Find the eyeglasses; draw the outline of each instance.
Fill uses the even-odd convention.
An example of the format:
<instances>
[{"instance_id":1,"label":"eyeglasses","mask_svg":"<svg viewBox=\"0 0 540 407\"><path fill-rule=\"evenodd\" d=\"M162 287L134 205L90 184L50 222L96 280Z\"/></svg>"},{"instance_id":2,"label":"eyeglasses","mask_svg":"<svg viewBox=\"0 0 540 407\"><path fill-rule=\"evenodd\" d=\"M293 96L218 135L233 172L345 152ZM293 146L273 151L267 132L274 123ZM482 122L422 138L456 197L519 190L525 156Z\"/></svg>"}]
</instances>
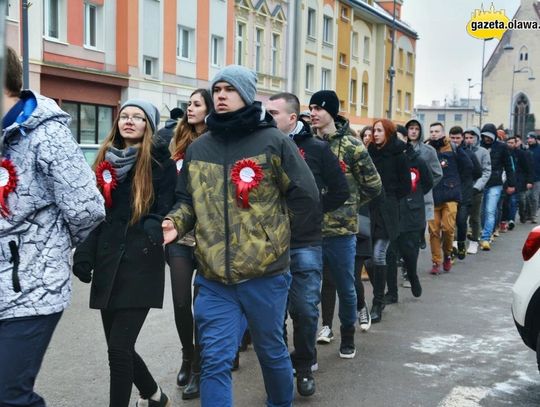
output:
<instances>
[{"instance_id":1,"label":"eyeglasses","mask_svg":"<svg viewBox=\"0 0 540 407\"><path fill-rule=\"evenodd\" d=\"M136 116L120 115L119 118L118 122L126 122L129 120L136 124L140 124L147 121L146 120L145 118L140 116Z\"/></svg>"}]
</instances>

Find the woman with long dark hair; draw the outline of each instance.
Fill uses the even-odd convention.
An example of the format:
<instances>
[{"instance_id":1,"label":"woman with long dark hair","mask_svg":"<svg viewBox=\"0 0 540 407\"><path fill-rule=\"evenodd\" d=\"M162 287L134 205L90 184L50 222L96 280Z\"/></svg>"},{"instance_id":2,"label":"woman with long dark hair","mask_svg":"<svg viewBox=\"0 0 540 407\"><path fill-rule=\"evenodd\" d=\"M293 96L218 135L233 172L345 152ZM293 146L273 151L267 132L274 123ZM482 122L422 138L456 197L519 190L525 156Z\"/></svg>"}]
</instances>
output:
<instances>
[{"instance_id":1,"label":"woman with long dark hair","mask_svg":"<svg viewBox=\"0 0 540 407\"><path fill-rule=\"evenodd\" d=\"M161 225L161 219L172 207L174 196L173 186L175 181L174 166L168 151L154 146L153 138L160 115L156 107L145 100L132 99L123 104L113 124L113 128L101 146L94 165L99 187L105 198L106 208L106 219L75 252L73 273L83 282L92 282L89 307L100 310L107 343L110 372L110 407L128 407L133 383L138 388L140 396L137 406L170 407L170 401L156 383L142 359L135 351L136 341L150 308L161 308L163 302L165 266Z\"/></svg>"},{"instance_id":2,"label":"woman with long dark hair","mask_svg":"<svg viewBox=\"0 0 540 407\"><path fill-rule=\"evenodd\" d=\"M167 245L167 260L170 267L175 321L182 348L182 364L177 377L177 386L184 387L182 395L182 399L191 399L199 397L200 366L198 345L196 339L194 345L194 324L192 310L192 279L195 268L194 248L195 242L192 232L176 243ZM206 130L205 118L213 108L213 103L210 93L205 89L197 89L191 94L186 113L176 128L170 146L171 155L176 162L177 174L181 173L184 155L189 145Z\"/></svg>"},{"instance_id":3,"label":"woman with long dark hair","mask_svg":"<svg viewBox=\"0 0 540 407\"><path fill-rule=\"evenodd\" d=\"M411 182L407 157L404 152L406 144L396 138L396 126L388 119L379 119L374 122L373 129L373 140L368 147L368 151L381 178L383 187L383 191L377 198L370 202L370 212L371 234L373 245L373 256L367 269L373 288L373 303L371 311L371 319L373 323L381 322L382 316L382 311L384 307L384 293L386 282L386 254L390 242L397 238L399 221L399 200L411 192Z\"/></svg>"}]
</instances>

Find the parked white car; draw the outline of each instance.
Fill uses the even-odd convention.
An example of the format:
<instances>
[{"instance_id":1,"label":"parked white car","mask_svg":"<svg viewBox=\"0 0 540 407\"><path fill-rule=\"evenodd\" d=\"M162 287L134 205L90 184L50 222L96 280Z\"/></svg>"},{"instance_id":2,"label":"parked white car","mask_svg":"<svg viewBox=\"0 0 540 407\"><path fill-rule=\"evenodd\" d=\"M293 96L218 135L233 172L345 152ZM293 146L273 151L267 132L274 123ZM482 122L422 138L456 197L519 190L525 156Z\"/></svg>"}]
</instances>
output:
<instances>
[{"instance_id":1,"label":"parked white car","mask_svg":"<svg viewBox=\"0 0 540 407\"><path fill-rule=\"evenodd\" d=\"M537 363L540 370L540 249L540 226L537 226L529 233L522 250L524 262L521 272L513 287L513 295L512 312L517 329L523 340L526 345L536 352L537 358Z\"/></svg>"}]
</instances>

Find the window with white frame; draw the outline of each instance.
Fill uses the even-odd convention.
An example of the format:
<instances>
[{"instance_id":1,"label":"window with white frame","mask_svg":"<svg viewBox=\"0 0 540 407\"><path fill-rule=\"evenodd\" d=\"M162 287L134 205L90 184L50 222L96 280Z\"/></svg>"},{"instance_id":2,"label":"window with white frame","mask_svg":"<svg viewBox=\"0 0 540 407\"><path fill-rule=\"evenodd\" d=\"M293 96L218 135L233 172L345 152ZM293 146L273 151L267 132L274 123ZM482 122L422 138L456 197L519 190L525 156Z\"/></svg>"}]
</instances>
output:
<instances>
[{"instance_id":1,"label":"window with white frame","mask_svg":"<svg viewBox=\"0 0 540 407\"><path fill-rule=\"evenodd\" d=\"M351 54L353 58L358 58L359 44L359 37L358 33L353 31L351 35Z\"/></svg>"},{"instance_id":2,"label":"window with white frame","mask_svg":"<svg viewBox=\"0 0 540 407\"><path fill-rule=\"evenodd\" d=\"M316 35L316 10L312 8L308 8L307 23L307 35L314 38Z\"/></svg>"},{"instance_id":3,"label":"window with white frame","mask_svg":"<svg viewBox=\"0 0 540 407\"><path fill-rule=\"evenodd\" d=\"M398 89L396 97L397 101L396 106L397 104L397 111L402 111L402 91Z\"/></svg>"},{"instance_id":4,"label":"window with white frame","mask_svg":"<svg viewBox=\"0 0 540 407\"><path fill-rule=\"evenodd\" d=\"M192 61L194 60L195 47L194 40L194 29L188 27L182 26L178 26L177 52L177 57L185 60Z\"/></svg>"},{"instance_id":5,"label":"window with white frame","mask_svg":"<svg viewBox=\"0 0 540 407\"><path fill-rule=\"evenodd\" d=\"M369 60L370 50L370 38L366 36L364 36L364 47L363 58L366 62L367 61Z\"/></svg>"},{"instance_id":6,"label":"window with white frame","mask_svg":"<svg viewBox=\"0 0 540 407\"><path fill-rule=\"evenodd\" d=\"M64 0L45 0L44 7L44 35L47 37L62 40L65 34L64 33L65 27L61 24L65 24L66 20L63 15L64 11Z\"/></svg>"},{"instance_id":7,"label":"window with white frame","mask_svg":"<svg viewBox=\"0 0 540 407\"><path fill-rule=\"evenodd\" d=\"M212 35L211 40L211 64L216 67L220 67L223 65L224 45L224 41L223 37Z\"/></svg>"},{"instance_id":8,"label":"window with white frame","mask_svg":"<svg viewBox=\"0 0 540 407\"><path fill-rule=\"evenodd\" d=\"M398 51L398 64L399 69L403 70L404 68L404 50L400 48Z\"/></svg>"},{"instance_id":9,"label":"window with white frame","mask_svg":"<svg viewBox=\"0 0 540 407\"><path fill-rule=\"evenodd\" d=\"M314 80L314 65L310 64L306 64L305 79L305 89L308 90L313 90Z\"/></svg>"},{"instance_id":10,"label":"window with white frame","mask_svg":"<svg viewBox=\"0 0 540 407\"><path fill-rule=\"evenodd\" d=\"M157 59L152 57L144 56L143 59L143 72L145 76L154 77L158 76L157 75Z\"/></svg>"},{"instance_id":11,"label":"window with white frame","mask_svg":"<svg viewBox=\"0 0 540 407\"><path fill-rule=\"evenodd\" d=\"M412 102L412 97L411 93L407 92L405 94L405 112L410 112L411 110L412 105L411 100Z\"/></svg>"},{"instance_id":12,"label":"window with white frame","mask_svg":"<svg viewBox=\"0 0 540 407\"><path fill-rule=\"evenodd\" d=\"M339 56L339 62L340 66L344 67L347 66L347 55L344 53L340 53Z\"/></svg>"},{"instance_id":13,"label":"window with white frame","mask_svg":"<svg viewBox=\"0 0 540 407\"><path fill-rule=\"evenodd\" d=\"M280 39L280 35L276 33L273 33L272 36L271 59L272 57L271 66L271 75L276 76L278 75L279 67L278 69L279 59Z\"/></svg>"},{"instance_id":14,"label":"window with white frame","mask_svg":"<svg viewBox=\"0 0 540 407\"><path fill-rule=\"evenodd\" d=\"M361 102L362 106L366 106L368 102L368 83L364 82L362 83L361 98Z\"/></svg>"},{"instance_id":15,"label":"window with white frame","mask_svg":"<svg viewBox=\"0 0 540 407\"><path fill-rule=\"evenodd\" d=\"M236 61L238 65L244 65L245 41L246 25L241 22L237 22L236 29L236 50L235 48L236 56Z\"/></svg>"},{"instance_id":16,"label":"window with white frame","mask_svg":"<svg viewBox=\"0 0 540 407\"><path fill-rule=\"evenodd\" d=\"M324 68L322 68L321 73L321 89L324 90L331 89L331 70Z\"/></svg>"},{"instance_id":17,"label":"window with white frame","mask_svg":"<svg viewBox=\"0 0 540 407\"><path fill-rule=\"evenodd\" d=\"M13 20L18 21L19 17L19 0L8 0L10 1L6 1L6 17L9 19Z\"/></svg>"},{"instance_id":18,"label":"window with white frame","mask_svg":"<svg viewBox=\"0 0 540 407\"><path fill-rule=\"evenodd\" d=\"M355 104L356 106L357 100L357 83L356 79L351 79L350 84L350 93L349 98L350 104Z\"/></svg>"},{"instance_id":19,"label":"window with white frame","mask_svg":"<svg viewBox=\"0 0 540 407\"><path fill-rule=\"evenodd\" d=\"M262 66L262 58L263 36L263 29L261 28L256 28L255 35L255 68L256 72L261 72Z\"/></svg>"},{"instance_id":20,"label":"window with white frame","mask_svg":"<svg viewBox=\"0 0 540 407\"><path fill-rule=\"evenodd\" d=\"M409 52L407 52L407 56L406 69L407 72L412 73L413 69L413 54Z\"/></svg>"},{"instance_id":21,"label":"window with white frame","mask_svg":"<svg viewBox=\"0 0 540 407\"><path fill-rule=\"evenodd\" d=\"M97 48L102 46L100 33L101 29L101 18L102 7L94 5L95 4L85 3L84 7L84 29L85 27L84 35L84 45L88 47Z\"/></svg>"},{"instance_id":22,"label":"window with white frame","mask_svg":"<svg viewBox=\"0 0 540 407\"><path fill-rule=\"evenodd\" d=\"M329 16L324 15L323 18L323 42L330 44L332 44L333 40L333 18Z\"/></svg>"}]
</instances>

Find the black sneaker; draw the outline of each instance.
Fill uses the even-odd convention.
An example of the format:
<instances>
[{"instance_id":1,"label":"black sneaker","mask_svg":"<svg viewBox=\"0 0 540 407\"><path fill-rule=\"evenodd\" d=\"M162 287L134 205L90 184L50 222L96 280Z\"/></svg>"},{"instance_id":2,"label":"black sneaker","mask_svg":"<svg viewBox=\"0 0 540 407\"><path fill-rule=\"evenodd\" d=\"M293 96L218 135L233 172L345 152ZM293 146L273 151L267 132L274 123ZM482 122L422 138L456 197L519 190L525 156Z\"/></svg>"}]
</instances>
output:
<instances>
[{"instance_id":1,"label":"black sneaker","mask_svg":"<svg viewBox=\"0 0 540 407\"><path fill-rule=\"evenodd\" d=\"M510 231L514 229L515 227L515 222L512 220L510 220L508 224L508 230L510 230Z\"/></svg>"},{"instance_id":2,"label":"black sneaker","mask_svg":"<svg viewBox=\"0 0 540 407\"><path fill-rule=\"evenodd\" d=\"M386 305L398 303L398 295L394 295L389 293L386 293L384 297L384 302Z\"/></svg>"},{"instance_id":3,"label":"black sneaker","mask_svg":"<svg viewBox=\"0 0 540 407\"><path fill-rule=\"evenodd\" d=\"M306 397L312 396L315 392L315 382L311 372L299 372L297 376L297 390L300 395Z\"/></svg>"},{"instance_id":4,"label":"black sneaker","mask_svg":"<svg viewBox=\"0 0 540 407\"><path fill-rule=\"evenodd\" d=\"M339 353L340 358L346 359L350 359L355 358L356 352L354 341L354 334L355 330L354 326L350 327L351 328L346 328L342 326L341 329L341 342L340 346Z\"/></svg>"}]
</instances>

